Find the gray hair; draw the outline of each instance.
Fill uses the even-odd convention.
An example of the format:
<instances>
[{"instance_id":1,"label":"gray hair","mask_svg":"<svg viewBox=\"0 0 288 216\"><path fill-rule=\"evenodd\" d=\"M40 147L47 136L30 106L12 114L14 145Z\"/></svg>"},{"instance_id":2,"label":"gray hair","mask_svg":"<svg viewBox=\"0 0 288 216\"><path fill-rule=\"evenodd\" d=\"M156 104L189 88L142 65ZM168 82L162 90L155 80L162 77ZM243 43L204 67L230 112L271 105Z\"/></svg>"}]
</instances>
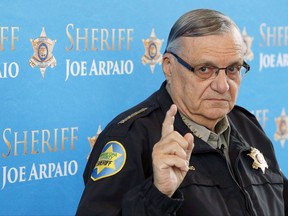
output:
<instances>
[{"instance_id":1,"label":"gray hair","mask_svg":"<svg viewBox=\"0 0 288 216\"><path fill-rule=\"evenodd\" d=\"M214 10L206 9L196 9L198 10L193 10L186 13L179 18L175 23L171 29L167 42L166 51L174 51L178 50L180 45L177 39L181 37L195 37L211 35L217 35L229 32L233 29L237 28L236 29L240 32L239 28L237 26L231 19L220 12Z\"/></svg>"}]
</instances>

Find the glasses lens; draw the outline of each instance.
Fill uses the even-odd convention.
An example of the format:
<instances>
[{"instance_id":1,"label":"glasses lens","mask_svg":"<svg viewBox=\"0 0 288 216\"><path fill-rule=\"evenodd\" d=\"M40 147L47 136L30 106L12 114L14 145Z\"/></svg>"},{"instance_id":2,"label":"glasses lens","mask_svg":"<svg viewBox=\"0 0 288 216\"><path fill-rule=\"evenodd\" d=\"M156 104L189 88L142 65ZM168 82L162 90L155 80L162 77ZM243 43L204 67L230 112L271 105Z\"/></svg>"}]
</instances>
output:
<instances>
[{"instance_id":1,"label":"glasses lens","mask_svg":"<svg viewBox=\"0 0 288 216\"><path fill-rule=\"evenodd\" d=\"M196 66L194 70L195 75L196 75L202 79L208 79L214 75L216 75L216 74L218 70L218 68L210 66Z\"/></svg>"}]
</instances>

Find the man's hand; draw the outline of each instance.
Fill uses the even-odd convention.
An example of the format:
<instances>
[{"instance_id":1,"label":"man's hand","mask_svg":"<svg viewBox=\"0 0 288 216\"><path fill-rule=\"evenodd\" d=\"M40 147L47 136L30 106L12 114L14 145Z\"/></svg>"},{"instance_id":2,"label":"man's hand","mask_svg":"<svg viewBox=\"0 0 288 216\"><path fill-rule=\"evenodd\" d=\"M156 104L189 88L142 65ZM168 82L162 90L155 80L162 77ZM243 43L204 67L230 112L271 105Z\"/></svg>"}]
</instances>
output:
<instances>
[{"instance_id":1,"label":"man's hand","mask_svg":"<svg viewBox=\"0 0 288 216\"><path fill-rule=\"evenodd\" d=\"M160 191L170 197L172 196L179 186L183 180L186 174L189 169L189 162L190 158L194 145L194 139L192 133L187 133L184 137L174 130L174 124L175 116L177 112L177 107L174 103L167 112L162 126L162 135L160 141L155 144L153 150L152 154L154 178L154 184L158 189Z\"/></svg>"}]
</instances>

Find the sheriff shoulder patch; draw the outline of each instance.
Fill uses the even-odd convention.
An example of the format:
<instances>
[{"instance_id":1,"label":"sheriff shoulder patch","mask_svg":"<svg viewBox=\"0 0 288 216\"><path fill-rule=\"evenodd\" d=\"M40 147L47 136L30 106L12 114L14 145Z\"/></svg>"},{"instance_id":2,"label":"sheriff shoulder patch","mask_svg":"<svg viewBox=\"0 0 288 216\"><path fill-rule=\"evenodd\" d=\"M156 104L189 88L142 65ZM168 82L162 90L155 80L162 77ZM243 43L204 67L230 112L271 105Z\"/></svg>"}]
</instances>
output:
<instances>
[{"instance_id":1,"label":"sheriff shoulder patch","mask_svg":"<svg viewBox=\"0 0 288 216\"><path fill-rule=\"evenodd\" d=\"M91 177L94 181L114 175L120 171L123 167L126 161L126 153L125 149L122 144L116 141L109 141L104 147L102 151L91 175Z\"/></svg>"}]
</instances>

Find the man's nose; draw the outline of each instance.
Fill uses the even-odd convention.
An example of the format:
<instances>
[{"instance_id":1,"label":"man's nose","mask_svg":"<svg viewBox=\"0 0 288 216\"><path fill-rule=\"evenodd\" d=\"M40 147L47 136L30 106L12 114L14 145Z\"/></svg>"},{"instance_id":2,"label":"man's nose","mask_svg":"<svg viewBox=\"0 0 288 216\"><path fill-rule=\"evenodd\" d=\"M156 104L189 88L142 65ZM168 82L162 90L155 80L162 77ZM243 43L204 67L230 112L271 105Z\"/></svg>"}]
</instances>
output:
<instances>
[{"instance_id":1,"label":"man's nose","mask_svg":"<svg viewBox=\"0 0 288 216\"><path fill-rule=\"evenodd\" d=\"M216 76L211 84L211 87L215 90L220 93L223 93L229 90L229 86L228 81L229 78L227 77L225 69L220 68L216 75Z\"/></svg>"}]
</instances>

